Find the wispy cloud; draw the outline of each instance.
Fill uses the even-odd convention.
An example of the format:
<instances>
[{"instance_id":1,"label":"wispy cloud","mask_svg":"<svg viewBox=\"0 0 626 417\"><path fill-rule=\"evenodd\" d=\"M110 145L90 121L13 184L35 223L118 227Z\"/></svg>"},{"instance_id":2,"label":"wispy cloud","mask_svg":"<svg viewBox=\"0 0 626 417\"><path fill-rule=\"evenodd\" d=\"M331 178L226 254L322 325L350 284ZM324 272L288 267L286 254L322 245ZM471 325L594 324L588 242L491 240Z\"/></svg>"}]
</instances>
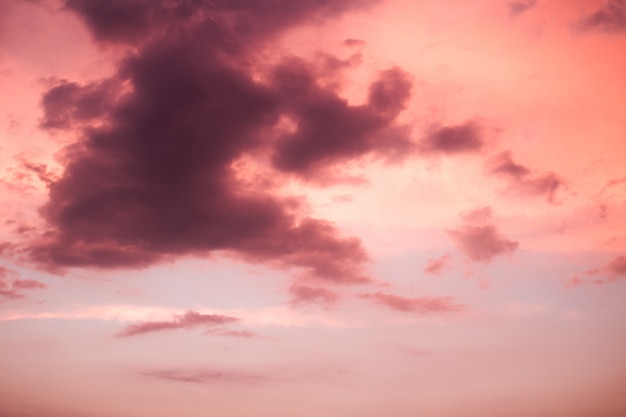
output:
<instances>
[{"instance_id":1,"label":"wispy cloud","mask_svg":"<svg viewBox=\"0 0 626 417\"><path fill-rule=\"evenodd\" d=\"M568 280L567 285L569 288L583 284L588 284L603 285L608 282L615 281L619 279L626 279L626 256L622 255L616 257L606 264L599 267L590 269Z\"/></svg>"},{"instance_id":2,"label":"wispy cloud","mask_svg":"<svg viewBox=\"0 0 626 417\"><path fill-rule=\"evenodd\" d=\"M564 181L558 175L553 172L537 172L525 166L515 162L510 151L504 151L490 158L486 164L486 168L489 175L497 176L507 180L511 190L520 195L527 196L542 196L546 198L548 202L554 203L556 192L564 186Z\"/></svg>"},{"instance_id":3,"label":"wispy cloud","mask_svg":"<svg viewBox=\"0 0 626 417\"><path fill-rule=\"evenodd\" d=\"M51 319L116 321L122 323L149 322L169 322L174 317L181 317L189 310L162 306L128 305L100 305L70 309L51 311L6 311L0 312L0 321L6 321L32 319L44 320ZM192 310L203 315L215 315L239 318L238 325L254 328L259 327L305 327L310 326L333 327L345 327L350 325L323 311L319 312L302 312L287 306L271 306L255 309L212 309L204 307L196 307Z\"/></svg>"},{"instance_id":4,"label":"wispy cloud","mask_svg":"<svg viewBox=\"0 0 626 417\"><path fill-rule=\"evenodd\" d=\"M200 326L205 326L212 327L236 322L240 320L234 317L210 314L203 314L193 311L188 311L183 314L174 316L170 321L151 321L134 324L128 326L117 335L120 337L125 337L141 335L158 331L178 329L188 329Z\"/></svg>"},{"instance_id":5,"label":"wispy cloud","mask_svg":"<svg viewBox=\"0 0 626 417\"><path fill-rule=\"evenodd\" d=\"M400 312L423 314L434 313L456 312L463 311L466 306L456 303L452 297L435 297L429 296L409 298L387 293L379 292L375 293L368 293L360 294L359 297L365 299L370 300L375 303Z\"/></svg>"},{"instance_id":6,"label":"wispy cloud","mask_svg":"<svg viewBox=\"0 0 626 417\"><path fill-rule=\"evenodd\" d=\"M176 382L195 383L225 382L240 383L250 383L261 382L267 378L260 375L250 374L239 372L232 372L213 370L158 370L152 371L139 372L140 375L156 379Z\"/></svg>"}]
</instances>

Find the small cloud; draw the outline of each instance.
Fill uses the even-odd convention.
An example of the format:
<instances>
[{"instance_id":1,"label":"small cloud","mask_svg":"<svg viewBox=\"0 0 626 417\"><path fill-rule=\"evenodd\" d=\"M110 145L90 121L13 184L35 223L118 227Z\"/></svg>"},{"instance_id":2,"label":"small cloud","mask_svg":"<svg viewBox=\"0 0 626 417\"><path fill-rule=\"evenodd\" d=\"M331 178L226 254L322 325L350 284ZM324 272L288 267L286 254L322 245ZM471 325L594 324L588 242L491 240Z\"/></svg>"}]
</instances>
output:
<instances>
[{"instance_id":1,"label":"small cloud","mask_svg":"<svg viewBox=\"0 0 626 417\"><path fill-rule=\"evenodd\" d=\"M473 153L480 152L486 143L482 136L482 131L480 125L474 121L468 121L462 124L451 126L437 127L431 128L431 131L418 143L418 148L422 154L429 155L452 155L466 153Z\"/></svg>"},{"instance_id":2,"label":"small cloud","mask_svg":"<svg viewBox=\"0 0 626 417\"><path fill-rule=\"evenodd\" d=\"M492 216L492 211L491 207L486 206L461 213L462 218L466 224L481 225L487 224L491 220Z\"/></svg>"},{"instance_id":3,"label":"small cloud","mask_svg":"<svg viewBox=\"0 0 626 417\"><path fill-rule=\"evenodd\" d=\"M605 268L611 280L615 280L619 278L626 278L626 256L621 255L617 257L610 262Z\"/></svg>"},{"instance_id":4,"label":"small cloud","mask_svg":"<svg viewBox=\"0 0 626 417\"><path fill-rule=\"evenodd\" d=\"M441 257L429 260L426 267L424 268L424 272L428 274L438 275L447 267L449 266L450 256L449 254L446 254Z\"/></svg>"},{"instance_id":5,"label":"small cloud","mask_svg":"<svg viewBox=\"0 0 626 417\"><path fill-rule=\"evenodd\" d=\"M601 8L579 20L575 25L575 28L581 31L590 31L594 30L609 33L626 33L626 0L606 0Z\"/></svg>"},{"instance_id":6,"label":"small cloud","mask_svg":"<svg viewBox=\"0 0 626 417\"><path fill-rule=\"evenodd\" d=\"M38 281L30 279L19 279L14 281L13 281L12 285L14 289L26 289L30 290L37 289L44 289L48 287L44 284Z\"/></svg>"},{"instance_id":7,"label":"small cloud","mask_svg":"<svg viewBox=\"0 0 626 417\"><path fill-rule=\"evenodd\" d=\"M538 0L517 0L508 2L509 14L512 18L520 15L526 12L536 6Z\"/></svg>"},{"instance_id":8,"label":"small cloud","mask_svg":"<svg viewBox=\"0 0 626 417\"><path fill-rule=\"evenodd\" d=\"M243 330L224 330L210 329L204 334L211 334L228 337L241 338L258 338L259 334L255 332Z\"/></svg>"},{"instance_id":9,"label":"small cloud","mask_svg":"<svg viewBox=\"0 0 626 417\"><path fill-rule=\"evenodd\" d=\"M159 370L139 373L143 376L149 377L157 379L177 382L196 383L207 383L215 381L224 382L231 382L248 383L262 380L264 378L258 375L242 373L205 370Z\"/></svg>"},{"instance_id":10,"label":"small cloud","mask_svg":"<svg viewBox=\"0 0 626 417\"><path fill-rule=\"evenodd\" d=\"M554 202L555 194L564 184L562 179L552 172L538 173L523 165L513 162L511 151L504 151L488 159L486 163L486 169L489 175L499 176L507 180L510 188L521 195L536 196L545 196L548 202Z\"/></svg>"},{"instance_id":11,"label":"small cloud","mask_svg":"<svg viewBox=\"0 0 626 417\"><path fill-rule=\"evenodd\" d=\"M291 303L292 305L311 304L317 304L325 306L329 306L335 304L340 298L339 294L335 292L322 287L315 287L303 285L292 285L289 289L290 294L292 295Z\"/></svg>"},{"instance_id":12,"label":"small cloud","mask_svg":"<svg viewBox=\"0 0 626 417\"><path fill-rule=\"evenodd\" d=\"M432 313L455 312L462 311L465 307L461 304L457 304L453 302L453 298L449 297L433 297L429 296L414 298L408 298L386 293L378 292L376 293L367 293L359 295L360 298L367 299L396 311L423 314Z\"/></svg>"},{"instance_id":13,"label":"small cloud","mask_svg":"<svg viewBox=\"0 0 626 417\"><path fill-rule=\"evenodd\" d=\"M600 286L612 281L617 281L615 280L626 278L626 256L621 255L616 257L604 266L587 270L567 281L566 286L569 287L573 287L585 284L594 284ZM605 279L597 278L604 275Z\"/></svg>"},{"instance_id":14,"label":"small cloud","mask_svg":"<svg viewBox=\"0 0 626 417\"><path fill-rule=\"evenodd\" d=\"M360 47L365 45L366 43L365 41L358 39L351 38L348 38L343 41L343 45L350 47Z\"/></svg>"},{"instance_id":15,"label":"small cloud","mask_svg":"<svg viewBox=\"0 0 626 417\"><path fill-rule=\"evenodd\" d=\"M193 311L189 311L184 314L175 316L172 321L163 321L145 322L138 324L128 325L122 332L118 333L118 337L124 337L140 335L157 331L187 328L193 328L199 326L215 326L232 323L238 321L239 319L227 316L210 314L203 314Z\"/></svg>"},{"instance_id":16,"label":"small cloud","mask_svg":"<svg viewBox=\"0 0 626 417\"><path fill-rule=\"evenodd\" d=\"M489 263L493 258L498 256L512 253L517 249L519 242L509 240L500 234L493 225L486 225L482 226L465 226L459 229L447 231L449 237L468 258L473 261Z\"/></svg>"},{"instance_id":17,"label":"small cloud","mask_svg":"<svg viewBox=\"0 0 626 417\"><path fill-rule=\"evenodd\" d=\"M16 271L0 266L0 298L13 299L17 299L24 298L26 295L22 292L25 290L27 291L47 288L46 285L38 281L30 279L20 279L20 274Z\"/></svg>"}]
</instances>

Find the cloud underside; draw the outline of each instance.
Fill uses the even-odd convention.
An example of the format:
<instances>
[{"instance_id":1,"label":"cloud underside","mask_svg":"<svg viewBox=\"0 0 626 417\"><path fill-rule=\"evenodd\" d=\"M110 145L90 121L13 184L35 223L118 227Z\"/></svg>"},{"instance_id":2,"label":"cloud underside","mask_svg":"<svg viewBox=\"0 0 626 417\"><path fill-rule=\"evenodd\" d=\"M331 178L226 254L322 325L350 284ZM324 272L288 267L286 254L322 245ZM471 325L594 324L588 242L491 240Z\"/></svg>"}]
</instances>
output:
<instances>
[{"instance_id":1,"label":"cloud underside","mask_svg":"<svg viewBox=\"0 0 626 417\"><path fill-rule=\"evenodd\" d=\"M328 177L326 172L350 160L363 157L396 158L415 147L395 120L410 99L412 83L408 74L396 66L380 72L370 85L365 103L352 106L323 80L344 67L336 58L331 66L290 56L279 58L270 66L255 61L256 51L269 51L279 33L304 22L319 22L346 11L369 6L372 1L352 0L263 1L143 0L98 0L88 1L66 0L66 7L81 16L97 41L122 49L132 47L112 77L85 85L62 79L44 94L42 128L75 132L81 139L62 151L63 175L49 182L49 199L41 211L50 228L30 246L30 258L49 268L80 267L121 268L142 267L183 255L202 255L217 251L236 255L252 262L264 262L277 267L298 268L308 275L343 282L366 282L361 266L368 258L358 239L343 237L331 223L301 215L299 201L272 192L272 187L253 174L244 182L238 164L247 157L278 178L292 178L314 182Z\"/></svg>"}]
</instances>

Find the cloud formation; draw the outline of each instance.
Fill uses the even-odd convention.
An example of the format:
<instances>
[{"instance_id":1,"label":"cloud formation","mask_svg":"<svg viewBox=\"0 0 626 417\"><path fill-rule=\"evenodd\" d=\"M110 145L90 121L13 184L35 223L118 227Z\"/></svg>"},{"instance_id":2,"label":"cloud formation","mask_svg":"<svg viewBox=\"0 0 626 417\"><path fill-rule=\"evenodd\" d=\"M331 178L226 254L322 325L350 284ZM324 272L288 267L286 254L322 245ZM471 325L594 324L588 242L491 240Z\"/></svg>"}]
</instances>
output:
<instances>
[{"instance_id":1,"label":"cloud formation","mask_svg":"<svg viewBox=\"0 0 626 417\"><path fill-rule=\"evenodd\" d=\"M325 306L329 306L334 304L339 300L340 296L338 293L322 287L317 286L299 285L293 285L289 287L289 292L292 296L291 301L291 305L312 304L317 304Z\"/></svg>"},{"instance_id":2,"label":"cloud formation","mask_svg":"<svg viewBox=\"0 0 626 417\"><path fill-rule=\"evenodd\" d=\"M481 152L485 144L480 125L476 122L471 120L461 124L441 127L434 127L418 144L418 148L421 153L427 155L450 155Z\"/></svg>"},{"instance_id":3,"label":"cloud formation","mask_svg":"<svg viewBox=\"0 0 626 417\"><path fill-rule=\"evenodd\" d=\"M220 315L207 314L203 314L193 311L189 311L184 314L175 316L171 321L163 321L145 322L128 326L117 335L120 337L125 337L141 335L154 332L166 330L194 328L200 326L217 326L237 322L239 319L232 317Z\"/></svg>"},{"instance_id":4,"label":"cloud formation","mask_svg":"<svg viewBox=\"0 0 626 417\"><path fill-rule=\"evenodd\" d=\"M413 298L408 298L392 294L380 292L374 293L365 293L358 296L361 298L370 300L373 302L379 304L396 311L421 314L433 313L456 312L462 311L465 309L464 305L455 303L453 297L432 297L428 296Z\"/></svg>"},{"instance_id":5,"label":"cloud formation","mask_svg":"<svg viewBox=\"0 0 626 417\"><path fill-rule=\"evenodd\" d=\"M598 285L602 285L608 282L615 281L619 279L626 279L626 256L621 255L616 257L604 266L588 270L579 275L574 277L567 282L567 286L571 287L579 285L592 283Z\"/></svg>"},{"instance_id":6,"label":"cloud formation","mask_svg":"<svg viewBox=\"0 0 626 417\"><path fill-rule=\"evenodd\" d=\"M526 12L536 6L538 0L515 0L508 3L509 12L510 16L515 17L520 15Z\"/></svg>"},{"instance_id":7,"label":"cloud formation","mask_svg":"<svg viewBox=\"0 0 626 417\"><path fill-rule=\"evenodd\" d=\"M576 23L576 27L580 30L586 31L593 30L597 30L609 33L626 33L626 1L622 0L605 0L601 8L594 12L586 16Z\"/></svg>"},{"instance_id":8,"label":"cloud formation","mask_svg":"<svg viewBox=\"0 0 626 417\"><path fill-rule=\"evenodd\" d=\"M48 288L44 283L31 279L21 279L20 274L16 271L0 266L0 299L18 299L23 298L27 295L23 291L29 291Z\"/></svg>"},{"instance_id":9,"label":"cloud formation","mask_svg":"<svg viewBox=\"0 0 626 417\"><path fill-rule=\"evenodd\" d=\"M553 172L540 173L536 172L525 166L514 162L510 151L504 151L488 159L486 163L486 169L489 175L497 176L506 179L511 189L520 195L533 196L544 196L548 202L554 202L556 192L563 187L564 183L562 179Z\"/></svg>"},{"instance_id":10,"label":"cloud formation","mask_svg":"<svg viewBox=\"0 0 626 417\"><path fill-rule=\"evenodd\" d=\"M519 247L519 242L510 240L502 235L492 223L492 213L490 207L483 207L463 214L462 218L464 223L462 227L455 229L447 230L448 236L468 259L477 262L489 263L496 257L501 255L512 254Z\"/></svg>"},{"instance_id":11,"label":"cloud formation","mask_svg":"<svg viewBox=\"0 0 626 417\"><path fill-rule=\"evenodd\" d=\"M428 274L437 275L441 273L449 265L450 257L449 253L434 259L429 260L426 266L423 271Z\"/></svg>"},{"instance_id":12,"label":"cloud formation","mask_svg":"<svg viewBox=\"0 0 626 417\"><path fill-rule=\"evenodd\" d=\"M314 181L332 166L367 155L393 159L413 146L407 136L399 133L395 120L410 99L412 82L404 71L396 67L380 72L370 86L366 103L353 106L322 82L316 64L295 57L279 58L274 66L255 65L256 51L271 49L273 39L286 29L306 21L315 23L373 2L364 0L246 1L171 0L96 0L90 1L66 0L66 7L82 17L96 40L128 51L112 77L88 85L61 79L44 94L42 128L72 131L82 139L63 150L64 173L49 183L49 199L40 212L50 228L30 247L31 259L50 269L70 267L139 268L184 255L202 255L217 251L234 254L251 262L264 262L276 267L297 268L305 274L341 282L363 282L369 280L360 269L368 258L358 239L343 237L331 223L300 215L296 200L273 194L267 187L245 187L233 167L244 157L267 161L267 170ZM326 66L324 71L341 71L342 65ZM285 129L284 122L295 127Z\"/></svg>"},{"instance_id":13,"label":"cloud formation","mask_svg":"<svg viewBox=\"0 0 626 417\"><path fill-rule=\"evenodd\" d=\"M237 372L230 372L207 370L159 370L153 371L142 372L141 375L157 379L178 382L194 383L225 382L249 383L261 381L266 378L262 376Z\"/></svg>"}]
</instances>

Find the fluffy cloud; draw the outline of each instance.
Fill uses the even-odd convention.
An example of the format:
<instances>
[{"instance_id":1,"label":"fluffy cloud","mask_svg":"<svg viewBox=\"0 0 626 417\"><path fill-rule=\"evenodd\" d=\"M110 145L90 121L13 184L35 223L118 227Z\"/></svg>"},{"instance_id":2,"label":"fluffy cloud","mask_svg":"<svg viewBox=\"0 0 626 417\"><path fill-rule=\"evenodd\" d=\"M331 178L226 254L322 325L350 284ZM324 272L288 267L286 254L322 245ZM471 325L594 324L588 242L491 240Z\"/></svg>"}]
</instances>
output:
<instances>
[{"instance_id":1,"label":"fluffy cloud","mask_svg":"<svg viewBox=\"0 0 626 417\"><path fill-rule=\"evenodd\" d=\"M488 263L496 257L499 256L513 253L519 245L518 242L510 240L502 235L491 222L492 218L491 210L488 206L463 214L464 225L460 228L448 230L447 233L449 237L466 256L472 261Z\"/></svg>"},{"instance_id":2,"label":"fluffy cloud","mask_svg":"<svg viewBox=\"0 0 626 417\"><path fill-rule=\"evenodd\" d=\"M123 56L113 77L86 85L61 79L44 94L42 128L73 131L81 140L63 150L63 175L49 182L49 200L40 211L50 227L30 247L31 258L47 268L82 267L117 268L143 267L183 255L202 255L216 251L231 253L252 262L264 262L277 267L298 268L305 274L342 282L367 282L361 268L368 258L358 239L343 237L331 223L300 215L300 205L263 187L244 187L232 167L245 156L267 161L266 170L315 182L328 168L365 155L392 158L413 147L407 136L399 133L395 118L404 109L411 94L411 81L404 71L396 67L380 72L370 86L366 103L353 106L322 82L316 64L297 58L279 58L273 67L255 66L255 52L271 49L273 40L287 28L306 22L318 22L352 9L368 6L372 1L358 0L253 1L163 0L66 0L66 7L82 17L96 40L119 49ZM343 65L326 66L324 71L340 71ZM290 130L280 124L287 120L296 127Z\"/></svg>"}]
</instances>

